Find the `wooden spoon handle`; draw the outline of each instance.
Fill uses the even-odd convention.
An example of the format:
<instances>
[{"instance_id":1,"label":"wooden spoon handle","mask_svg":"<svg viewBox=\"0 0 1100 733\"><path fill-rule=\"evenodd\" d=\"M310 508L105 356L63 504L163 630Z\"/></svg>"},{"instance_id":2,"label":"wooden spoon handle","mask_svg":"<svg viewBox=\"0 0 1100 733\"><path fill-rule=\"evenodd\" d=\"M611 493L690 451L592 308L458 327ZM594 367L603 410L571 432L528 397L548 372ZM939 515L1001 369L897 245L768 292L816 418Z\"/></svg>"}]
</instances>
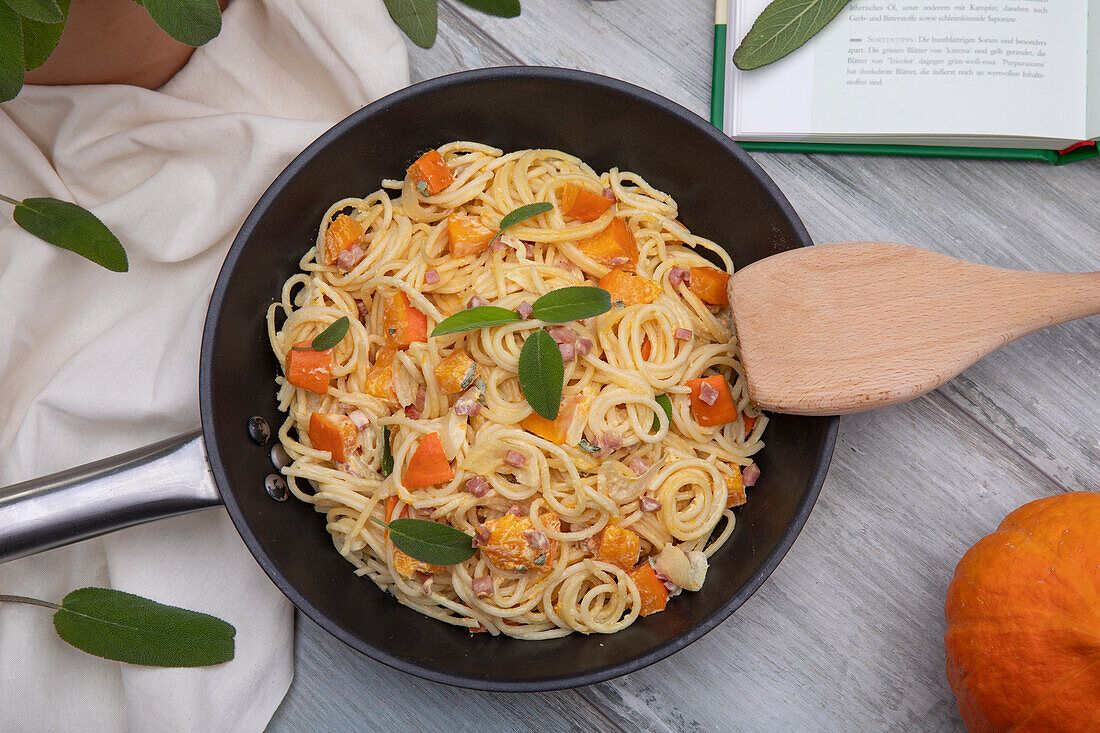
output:
<instances>
[{"instance_id":1,"label":"wooden spoon handle","mask_svg":"<svg viewBox=\"0 0 1100 733\"><path fill-rule=\"evenodd\" d=\"M729 291L751 398L765 410L812 415L844 414L896 404L934 389L988 353L1013 340L1054 324L1100 313L1100 272L1080 273L1023 272L980 265L922 249L891 243L861 242L817 246L785 252L751 264L731 277Z\"/></svg>"}]
</instances>

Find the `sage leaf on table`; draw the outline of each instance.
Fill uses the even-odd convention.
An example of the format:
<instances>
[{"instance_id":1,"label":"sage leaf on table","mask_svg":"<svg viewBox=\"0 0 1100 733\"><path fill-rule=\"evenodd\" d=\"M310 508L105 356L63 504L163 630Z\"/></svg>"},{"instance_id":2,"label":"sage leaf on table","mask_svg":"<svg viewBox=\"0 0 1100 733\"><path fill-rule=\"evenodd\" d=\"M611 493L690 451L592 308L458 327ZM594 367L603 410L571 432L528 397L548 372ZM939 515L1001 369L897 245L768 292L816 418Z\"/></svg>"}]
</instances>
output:
<instances>
[{"instance_id":1,"label":"sage leaf on table","mask_svg":"<svg viewBox=\"0 0 1100 733\"><path fill-rule=\"evenodd\" d=\"M17 13L0 0L0 103L14 98L22 88L24 72L24 45L20 18Z\"/></svg>"},{"instance_id":2,"label":"sage leaf on table","mask_svg":"<svg viewBox=\"0 0 1100 733\"><path fill-rule=\"evenodd\" d=\"M425 48L430 48L436 40L438 25L438 17L437 0L384 0L385 5L391 17L400 29L418 46Z\"/></svg>"},{"instance_id":3,"label":"sage leaf on table","mask_svg":"<svg viewBox=\"0 0 1100 733\"><path fill-rule=\"evenodd\" d=\"M733 61L739 69L750 70L775 62L799 48L825 27L844 7L849 0L773 0L760 14L734 54Z\"/></svg>"},{"instance_id":4,"label":"sage leaf on table","mask_svg":"<svg viewBox=\"0 0 1100 733\"><path fill-rule=\"evenodd\" d=\"M656 396L655 400L661 407L667 416L669 423L671 427L672 415L672 407L670 397L666 394L661 394ZM659 418L655 413L652 425L652 430L656 431L660 429L660 422Z\"/></svg>"},{"instance_id":5,"label":"sage leaf on table","mask_svg":"<svg viewBox=\"0 0 1100 733\"><path fill-rule=\"evenodd\" d=\"M547 331L540 329L530 335L523 344L518 361L518 378L522 392L535 413L548 420L553 420L557 417L560 407L564 378L564 362L559 347Z\"/></svg>"},{"instance_id":6,"label":"sage leaf on table","mask_svg":"<svg viewBox=\"0 0 1100 733\"><path fill-rule=\"evenodd\" d=\"M48 59L59 41L66 24L70 0L58 0L58 4L64 16L60 21L51 23L41 22L22 17L21 22L23 41L24 67L28 71L39 67Z\"/></svg>"},{"instance_id":7,"label":"sage leaf on table","mask_svg":"<svg viewBox=\"0 0 1100 733\"><path fill-rule=\"evenodd\" d=\"M372 516L373 521L388 528L393 545L414 559L434 565L454 565L469 559L476 552L470 535L448 525L427 520L411 518L400 518L386 523Z\"/></svg>"},{"instance_id":8,"label":"sage leaf on table","mask_svg":"<svg viewBox=\"0 0 1100 733\"><path fill-rule=\"evenodd\" d=\"M222 21L220 8L216 0L139 0L157 24L175 40L191 46L201 46L214 38L220 33Z\"/></svg>"},{"instance_id":9,"label":"sage leaf on table","mask_svg":"<svg viewBox=\"0 0 1100 733\"><path fill-rule=\"evenodd\" d=\"M115 235L92 213L75 204L52 198L27 198L20 202L1 195L2 200L16 205L12 217L21 228L47 242L76 253L114 272L127 272L128 260L124 249Z\"/></svg>"},{"instance_id":10,"label":"sage leaf on table","mask_svg":"<svg viewBox=\"0 0 1100 733\"><path fill-rule=\"evenodd\" d=\"M348 316L342 316L331 324L313 339L308 347L302 347L296 346L291 348L295 350L305 351L307 350L324 351L333 348L343 340L349 330L350 322Z\"/></svg>"},{"instance_id":11,"label":"sage leaf on table","mask_svg":"<svg viewBox=\"0 0 1100 733\"><path fill-rule=\"evenodd\" d=\"M66 20L57 0L1 0L23 18L44 23L57 23Z\"/></svg>"},{"instance_id":12,"label":"sage leaf on table","mask_svg":"<svg viewBox=\"0 0 1100 733\"><path fill-rule=\"evenodd\" d=\"M612 306L609 292L603 288L588 286L570 286L551 291L535 300L532 306L532 316L548 323L563 323L596 316L609 311Z\"/></svg>"},{"instance_id":13,"label":"sage leaf on table","mask_svg":"<svg viewBox=\"0 0 1100 733\"><path fill-rule=\"evenodd\" d=\"M519 0L460 0L466 5L489 15L505 18L511 18L519 16L521 11Z\"/></svg>"},{"instance_id":14,"label":"sage leaf on table","mask_svg":"<svg viewBox=\"0 0 1100 733\"><path fill-rule=\"evenodd\" d=\"M434 337L448 334L517 322L523 320L517 312L496 306L477 306L456 313L446 318L437 325L430 334Z\"/></svg>"}]
</instances>

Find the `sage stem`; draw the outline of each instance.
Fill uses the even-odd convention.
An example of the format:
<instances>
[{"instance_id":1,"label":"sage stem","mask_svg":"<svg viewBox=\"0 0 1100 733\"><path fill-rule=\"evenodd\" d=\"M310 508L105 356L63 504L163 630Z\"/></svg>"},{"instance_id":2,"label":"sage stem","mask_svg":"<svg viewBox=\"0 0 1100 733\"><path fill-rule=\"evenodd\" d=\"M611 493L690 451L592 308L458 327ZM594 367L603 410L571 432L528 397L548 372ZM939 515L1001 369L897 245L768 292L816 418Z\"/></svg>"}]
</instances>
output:
<instances>
[{"instance_id":1,"label":"sage stem","mask_svg":"<svg viewBox=\"0 0 1100 733\"><path fill-rule=\"evenodd\" d=\"M51 602L33 598L13 595L8 595L0 594L0 602L10 602L36 605L56 610L60 610L63 608L59 605Z\"/></svg>"},{"instance_id":2,"label":"sage stem","mask_svg":"<svg viewBox=\"0 0 1100 733\"><path fill-rule=\"evenodd\" d=\"M21 202L13 199L0 193L0 200L2 200L13 205L14 206L18 206Z\"/></svg>"}]
</instances>

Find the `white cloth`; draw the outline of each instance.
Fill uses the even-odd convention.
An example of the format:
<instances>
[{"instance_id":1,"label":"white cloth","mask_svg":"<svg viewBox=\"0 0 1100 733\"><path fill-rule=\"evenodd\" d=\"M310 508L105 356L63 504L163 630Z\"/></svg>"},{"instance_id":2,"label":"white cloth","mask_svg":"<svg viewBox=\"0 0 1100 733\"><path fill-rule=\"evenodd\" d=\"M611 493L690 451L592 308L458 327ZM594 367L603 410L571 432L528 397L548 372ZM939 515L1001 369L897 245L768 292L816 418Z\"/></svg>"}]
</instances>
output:
<instances>
[{"instance_id":1,"label":"white cloth","mask_svg":"<svg viewBox=\"0 0 1100 733\"><path fill-rule=\"evenodd\" d=\"M125 86L27 87L16 100L0 106L0 192L12 197L51 196L76 202L94 211L119 237L128 252L130 272L118 275L31 237L10 222L10 208L0 211L0 486L37 477L185 432L199 426L197 376L201 330L209 295L229 245L250 208L281 169L312 140L347 113L409 83L405 43L379 0L236 0L226 9L221 36L197 51L183 71L158 92ZM293 609L252 559L222 507L124 530L115 534L0 565L0 592L60 601L67 592L86 585L109 586L222 617L237 627L235 660L213 668L170 670L124 665L85 655L56 638L48 609L0 603L0 731L247 731L263 729L284 695L293 675Z\"/></svg>"}]
</instances>

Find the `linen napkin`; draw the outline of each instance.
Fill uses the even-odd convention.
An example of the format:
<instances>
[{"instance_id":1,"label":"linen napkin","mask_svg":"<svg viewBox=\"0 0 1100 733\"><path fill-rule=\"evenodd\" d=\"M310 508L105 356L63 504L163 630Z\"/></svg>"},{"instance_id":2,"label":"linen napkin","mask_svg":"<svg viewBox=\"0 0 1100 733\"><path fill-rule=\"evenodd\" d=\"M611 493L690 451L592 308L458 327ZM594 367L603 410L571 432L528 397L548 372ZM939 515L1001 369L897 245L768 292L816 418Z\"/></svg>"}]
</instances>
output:
<instances>
[{"instance_id":1,"label":"linen napkin","mask_svg":"<svg viewBox=\"0 0 1100 733\"><path fill-rule=\"evenodd\" d=\"M156 92L127 86L26 87L17 99L0 106L0 192L12 197L53 196L90 208L117 234L129 253L130 272L118 275L33 238L11 223L9 208L0 213L0 486L44 475L188 431L199 426L197 376L201 330L210 293L229 245L252 206L280 170L313 139L356 108L409 83L405 45L380 0L234 0L225 11L221 35L199 51L173 80ZM46 608L0 603L0 731L246 731L263 729L285 693L293 675L293 615L291 606L253 560L221 507L145 525L1 565L0 592L60 601L69 591L88 585L108 586L219 616L236 626L236 658L227 664L199 669L158 669L108 662L73 649L56 637Z\"/></svg>"}]
</instances>

